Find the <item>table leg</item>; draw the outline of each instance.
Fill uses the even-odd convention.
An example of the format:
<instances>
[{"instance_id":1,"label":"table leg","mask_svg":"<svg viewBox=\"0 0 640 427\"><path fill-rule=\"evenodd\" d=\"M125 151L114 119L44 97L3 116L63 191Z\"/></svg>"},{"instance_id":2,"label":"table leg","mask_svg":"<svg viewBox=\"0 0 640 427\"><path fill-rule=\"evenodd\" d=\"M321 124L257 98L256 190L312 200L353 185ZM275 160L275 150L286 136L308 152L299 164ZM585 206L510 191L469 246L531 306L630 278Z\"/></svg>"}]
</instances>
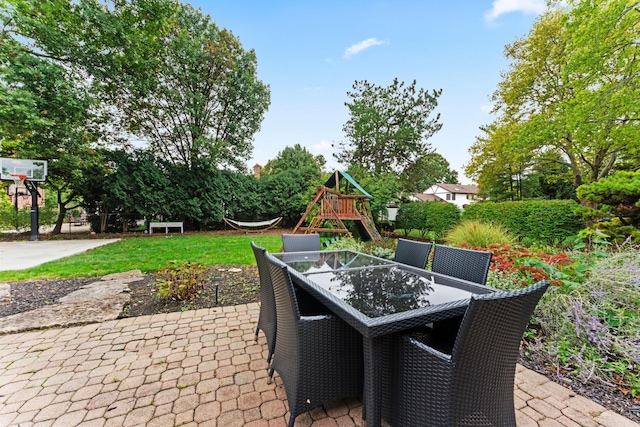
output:
<instances>
[{"instance_id":1,"label":"table leg","mask_svg":"<svg viewBox=\"0 0 640 427\"><path fill-rule=\"evenodd\" d=\"M382 413L384 399L389 399L388 392L390 389L390 377L392 358L392 342L391 337L381 337L371 338L363 337L364 369L364 376L363 419L366 419L366 427L381 427Z\"/></svg>"}]
</instances>

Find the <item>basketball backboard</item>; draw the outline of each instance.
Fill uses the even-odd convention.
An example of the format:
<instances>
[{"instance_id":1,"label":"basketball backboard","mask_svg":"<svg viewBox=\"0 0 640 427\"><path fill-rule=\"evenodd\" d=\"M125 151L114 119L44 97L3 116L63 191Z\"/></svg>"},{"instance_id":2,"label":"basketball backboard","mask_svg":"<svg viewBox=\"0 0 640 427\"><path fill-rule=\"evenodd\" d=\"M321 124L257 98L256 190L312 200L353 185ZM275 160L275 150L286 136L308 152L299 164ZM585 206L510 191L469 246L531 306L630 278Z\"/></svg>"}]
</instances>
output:
<instances>
[{"instance_id":1,"label":"basketball backboard","mask_svg":"<svg viewBox=\"0 0 640 427\"><path fill-rule=\"evenodd\" d=\"M43 182L46 181L47 173L47 161L43 160L16 159L14 158L0 158L0 179L5 180L15 180L15 175L22 175L26 176L26 180L31 181Z\"/></svg>"}]
</instances>

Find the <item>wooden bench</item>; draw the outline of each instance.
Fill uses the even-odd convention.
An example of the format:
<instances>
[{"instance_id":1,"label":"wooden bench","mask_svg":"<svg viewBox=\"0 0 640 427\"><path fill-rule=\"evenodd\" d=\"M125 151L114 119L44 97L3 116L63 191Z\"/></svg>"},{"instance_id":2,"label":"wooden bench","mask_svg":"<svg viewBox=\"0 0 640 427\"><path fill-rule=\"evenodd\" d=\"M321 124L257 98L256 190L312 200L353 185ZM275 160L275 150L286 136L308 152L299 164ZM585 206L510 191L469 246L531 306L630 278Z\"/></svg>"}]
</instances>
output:
<instances>
[{"instance_id":1,"label":"wooden bench","mask_svg":"<svg viewBox=\"0 0 640 427\"><path fill-rule=\"evenodd\" d=\"M149 234L152 234L154 228L164 228L165 230L165 234L168 234L169 230L169 228L180 228L180 233L183 233L183 222L149 222Z\"/></svg>"}]
</instances>

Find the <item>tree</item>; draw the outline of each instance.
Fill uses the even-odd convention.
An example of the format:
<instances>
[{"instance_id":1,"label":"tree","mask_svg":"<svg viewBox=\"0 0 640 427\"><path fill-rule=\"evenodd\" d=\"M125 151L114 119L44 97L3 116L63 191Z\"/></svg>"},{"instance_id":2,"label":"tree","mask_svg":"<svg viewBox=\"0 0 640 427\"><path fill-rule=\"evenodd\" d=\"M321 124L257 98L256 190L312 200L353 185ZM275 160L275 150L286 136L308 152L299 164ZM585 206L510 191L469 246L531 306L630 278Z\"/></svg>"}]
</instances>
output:
<instances>
[{"instance_id":1,"label":"tree","mask_svg":"<svg viewBox=\"0 0 640 427\"><path fill-rule=\"evenodd\" d=\"M283 216L286 224L295 225L315 194L316 187L322 183L323 176L322 172L325 162L324 156L313 156L307 149L297 144L292 147L286 147L273 159L268 162L263 169L263 174L260 180L262 194L267 195L263 200L267 210L274 213L274 216Z\"/></svg>"},{"instance_id":2,"label":"tree","mask_svg":"<svg viewBox=\"0 0 640 427\"><path fill-rule=\"evenodd\" d=\"M592 183L580 186L577 191L579 199L582 199L605 205L610 208L623 224L636 227L640 227L640 171L631 172L627 171L621 171L613 175L599 180Z\"/></svg>"},{"instance_id":3,"label":"tree","mask_svg":"<svg viewBox=\"0 0 640 427\"><path fill-rule=\"evenodd\" d=\"M103 2L88 0L12 0L16 25L19 35L33 41L34 52L83 71L105 102L102 111L110 115L112 127L147 141L153 149L172 162L190 165L199 162L207 162L214 166L228 166L243 170L252 150L252 141L269 103L269 88L257 79L257 61L254 51L244 51L238 39L225 29L219 29L207 15L189 5L172 0L107 0Z\"/></svg>"},{"instance_id":4,"label":"tree","mask_svg":"<svg viewBox=\"0 0 640 427\"><path fill-rule=\"evenodd\" d=\"M309 184L314 185L319 184L322 177L322 170L326 163L324 156L320 155L315 156L309 152L306 148L302 147L297 143L292 147L286 147L273 159L268 161L261 171L263 175L274 175L289 170L296 170L301 172Z\"/></svg>"},{"instance_id":5,"label":"tree","mask_svg":"<svg viewBox=\"0 0 640 427\"><path fill-rule=\"evenodd\" d=\"M400 176L400 186L402 190L408 193L420 192L432 185L436 183L445 183L458 184L458 172L450 169L450 164L442 155L433 152L420 157L412 164L405 169Z\"/></svg>"},{"instance_id":6,"label":"tree","mask_svg":"<svg viewBox=\"0 0 640 427\"><path fill-rule=\"evenodd\" d=\"M522 182L535 162L533 157L528 153L517 150L513 142L517 127L516 123L494 123L480 128L484 135L476 137L476 142L470 147L471 160L465 166L465 173L472 178L479 184L482 194L495 201L510 200L519 200L523 199Z\"/></svg>"},{"instance_id":7,"label":"tree","mask_svg":"<svg viewBox=\"0 0 640 427\"><path fill-rule=\"evenodd\" d=\"M95 103L86 86L78 82L79 78L72 70L33 55L6 33L2 33L0 41L0 72L0 136L2 156L48 160L48 172L47 185L55 191L59 210L53 234L59 234L67 211L76 208L79 204L78 194L72 189L72 184L81 178L81 166L95 160L92 145L98 137L96 130L98 122L92 110Z\"/></svg>"},{"instance_id":8,"label":"tree","mask_svg":"<svg viewBox=\"0 0 640 427\"><path fill-rule=\"evenodd\" d=\"M366 81L356 81L353 86L353 90L346 94L352 101L345 103L349 110L350 117L343 128L348 141L338 144L338 151L334 156L342 165L360 167L374 174L393 173L399 174L419 158L429 153L430 147L427 140L442 127L439 114L433 118L429 118L437 105L437 101L442 91L434 90L430 93L422 89L417 89L415 80L407 86L395 79L389 87L378 86Z\"/></svg>"},{"instance_id":9,"label":"tree","mask_svg":"<svg viewBox=\"0 0 640 427\"><path fill-rule=\"evenodd\" d=\"M488 176L495 170L515 160L525 160L521 165L524 169L542 163L554 163L568 166L575 187L606 176L619 165L637 166L640 141L637 137L639 122L637 102L640 97L640 60L638 40L640 36L640 28L635 0L611 0L599 2L582 0L573 0L563 3L541 15L526 38L518 40L505 48L506 55L512 62L494 94L495 112L501 115L494 121L486 138L478 140L472 149L472 160L467 171ZM508 147L507 156L500 154L500 147Z\"/></svg>"},{"instance_id":10,"label":"tree","mask_svg":"<svg viewBox=\"0 0 640 427\"><path fill-rule=\"evenodd\" d=\"M187 4L181 6L176 17L178 24L177 33L168 39L168 54L152 91L141 91L139 98L121 97L118 104L129 118L132 127L149 139L151 146L175 163L193 164L194 160L205 161L215 166L231 166L242 171L251 154L253 135L258 131L269 102L269 91L267 86L257 79L257 59L254 51L244 51L238 39L226 30L219 28L198 10ZM135 91L139 91L141 82L136 82Z\"/></svg>"},{"instance_id":11,"label":"tree","mask_svg":"<svg viewBox=\"0 0 640 427\"><path fill-rule=\"evenodd\" d=\"M388 203L397 199L400 192L398 176L392 173L384 173L373 175L363 169L353 167L349 169L349 173L372 197L369 204L374 221L377 222L383 212L386 216L386 211Z\"/></svg>"}]
</instances>

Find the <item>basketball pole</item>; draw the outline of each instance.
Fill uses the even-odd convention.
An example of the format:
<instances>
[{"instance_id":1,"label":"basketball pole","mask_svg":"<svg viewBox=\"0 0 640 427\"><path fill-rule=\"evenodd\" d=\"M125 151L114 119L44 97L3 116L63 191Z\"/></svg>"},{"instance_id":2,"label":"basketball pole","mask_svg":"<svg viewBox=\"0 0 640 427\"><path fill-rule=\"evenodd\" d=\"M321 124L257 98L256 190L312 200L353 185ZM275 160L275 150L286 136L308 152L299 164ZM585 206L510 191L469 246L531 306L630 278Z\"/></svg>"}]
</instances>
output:
<instances>
[{"instance_id":1,"label":"basketball pole","mask_svg":"<svg viewBox=\"0 0 640 427\"><path fill-rule=\"evenodd\" d=\"M32 199L31 204L31 233L29 241L37 241L39 237L38 232L39 227L38 224L39 217L38 206L38 194L37 183L29 180L24 180L25 187L29 190Z\"/></svg>"}]
</instances>

